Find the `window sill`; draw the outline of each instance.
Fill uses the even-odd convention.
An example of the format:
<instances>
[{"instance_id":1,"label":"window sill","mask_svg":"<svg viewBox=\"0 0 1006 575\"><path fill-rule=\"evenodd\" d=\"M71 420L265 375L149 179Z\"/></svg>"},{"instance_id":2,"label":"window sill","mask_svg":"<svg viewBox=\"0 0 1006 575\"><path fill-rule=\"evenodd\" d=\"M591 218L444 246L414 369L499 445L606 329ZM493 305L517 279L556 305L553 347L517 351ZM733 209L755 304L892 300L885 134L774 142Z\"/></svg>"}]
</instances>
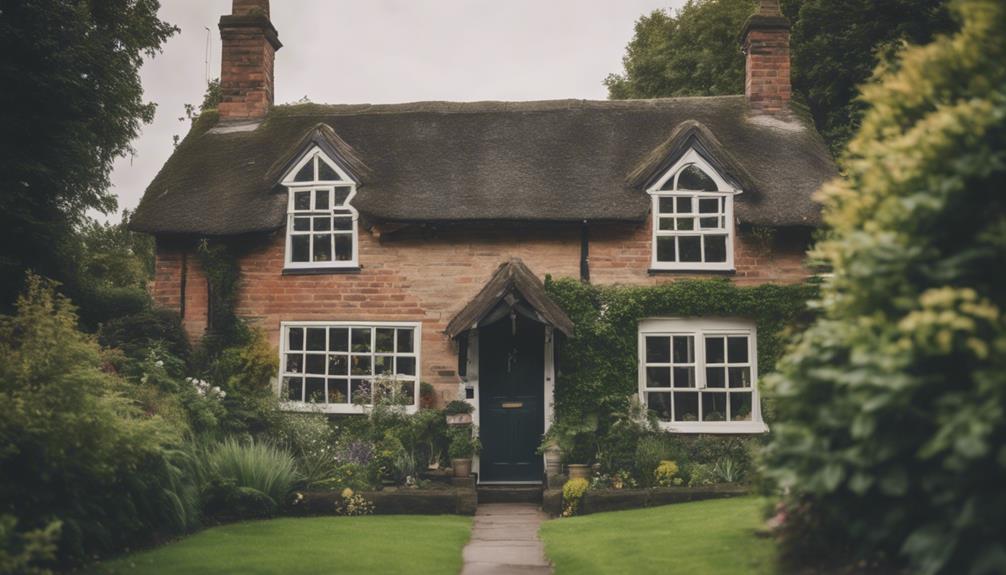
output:
<instances>
[{"instance_id":1,"label":"window sill","mask_svg":"<svg viewBox=\"0 0 1006 575\"><path fill-rule=\"evenodd\" d=\"M768 432L770 428L763 422L749 421L741 422L659 422L660 428L664 431L672 433L695 434L758 434Z\"/></svg>"},{"instance_id":2,"label":"window sill","mask_svg":"<svg viewBox=\"0 0 1006 575\"><path fill-rule=\"evenodd\" d=\"M736 275L736 269L699 268L673 268L669 269L663 268L654 268L652 267L647 270L649 275L703 274L720 275Z\"/></svg>"},{"instance_id":3,"label":"window sill","mask_svg":"<svg viewBox=\"0 0 1006 575\"><path fill-rule=\"evenodd\" d=\"M352 266L348 267L315 267L293 268L284 268L281 275L320 275L343 274L353 274L358 273L363 269L362 266Z\"/></svg>"},{"instance_id":4,"label":"window sill","mask_svg":"<svg viewBox=\"0 0 1006 575\"><path fill-rule=\"evenodd\" d=\"M280 401L279 407L281 411L305 413L338 414L368 414L373 407L353 404L319 404L303 402L289 401ZM413 413L417 411L416 405L409 405L404 408L406 413Z\"/></svg>"}]
</instances>

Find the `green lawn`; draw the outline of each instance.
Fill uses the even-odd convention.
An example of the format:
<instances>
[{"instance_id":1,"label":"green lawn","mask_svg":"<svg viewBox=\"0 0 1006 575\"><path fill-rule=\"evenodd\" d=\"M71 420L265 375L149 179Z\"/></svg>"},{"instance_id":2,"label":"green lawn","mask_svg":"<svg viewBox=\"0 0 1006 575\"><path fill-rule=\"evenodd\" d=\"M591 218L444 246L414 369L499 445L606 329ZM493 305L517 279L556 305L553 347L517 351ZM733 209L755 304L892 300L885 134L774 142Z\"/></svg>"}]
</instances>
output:
<instances>
[{"instance_id":1,"label":"green lawn","mask_svg":"<svg viewBox=\"0 0 1006 575\"><path fill-rule=\"evenodd\" d=\"M736 574L776 574L773 544L770 540L756 537L753 532L761 523L757 498L746 497L688 503L638 510L611 512L549 521L543 524L540 531L548 556L555 566L557 575L602 573L607 574L701 574L705 575Z\"/></svg>"},{"instance_id":2,"label":"green lawn","mask_svg":"<svg viewBox=\"0 0 1006 575\"><path fill-rule=\"evenodd\" d=\"M461 551L469 537L471 518L456 516L367 516L353 517L288 518L241 523L212 528L159 548L130 555L93 567L88 574L136 573L141 574L203 574L213 573L270 574L365 573L457 574L461 567Z\"/></svg>"}]
</instances>

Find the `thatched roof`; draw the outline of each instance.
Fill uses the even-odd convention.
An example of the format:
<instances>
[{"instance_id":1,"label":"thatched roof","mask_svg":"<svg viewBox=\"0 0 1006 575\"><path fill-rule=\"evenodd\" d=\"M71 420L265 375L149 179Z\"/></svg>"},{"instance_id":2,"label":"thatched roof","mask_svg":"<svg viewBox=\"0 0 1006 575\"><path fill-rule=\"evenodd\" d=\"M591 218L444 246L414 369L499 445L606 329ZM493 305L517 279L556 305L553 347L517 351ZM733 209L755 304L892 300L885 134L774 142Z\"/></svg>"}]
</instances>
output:
<instances>
[{"instance_id":1,"label":"thatched roof","mask_svg":"<svg viewBox=\"0 0 1006 575\"><path fill-rule=\"evenodd\" d=\"M513 258L501 265L479 293L451 320L444 332L453 339L465 332L496 320L500 312L508 313L512 310L534 320L554 327L567 336L572 336L574 325L562 309L549 298L543 284L519 258Z\"/></svg>"},{"instance_id":2,"label":"thatched roof","mask_svg":"<svg viewBox=\"0 0 1006 575\"><path fill-rule=\"evenodd\" d=\"M751 114L743 96L617 101L472 102L468 103L431 102L389 105L296 105L275 107L263 122L220 125L212 112L202 116L148 188L133 220L133 229L158 234L226 235L277 229L285 224L286 191L277 185L277 175L304 147L321 141L361 183L353 205L367 218L376 221L417 222L485 221L643 221L651 206L644 190L646 182L688 142L697 143L701 153L744 189L734 209L741 222L778 226L811 226L819 223L819 209L810 194L837 173L827 149L807 117L797 110L787 118Z\"/></svg>"}]
</instances>

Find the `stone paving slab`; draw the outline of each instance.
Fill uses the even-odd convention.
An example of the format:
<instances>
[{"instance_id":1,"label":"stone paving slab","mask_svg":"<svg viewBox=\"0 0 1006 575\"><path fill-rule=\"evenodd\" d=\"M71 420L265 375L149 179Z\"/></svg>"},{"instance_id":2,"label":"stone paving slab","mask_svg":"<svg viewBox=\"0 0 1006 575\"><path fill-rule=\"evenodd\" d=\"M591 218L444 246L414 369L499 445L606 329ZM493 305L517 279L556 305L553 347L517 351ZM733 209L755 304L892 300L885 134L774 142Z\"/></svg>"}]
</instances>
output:
<instances>
[{"instance_id":1,"label":"stone paving slab","mask_svg":"<svg viewBox=\"0 0 1006 575\"><path fill-rule=\"evenodd\" d=\"M537 534L540 523L548 517L533 504L519 503L482 504L477 509L470 541L463 550L464 565L461 575L500 575L504 574L525 575L543 575L551 573L551 567L544 553L544 547Z\"/></svg>"}]
</instances>

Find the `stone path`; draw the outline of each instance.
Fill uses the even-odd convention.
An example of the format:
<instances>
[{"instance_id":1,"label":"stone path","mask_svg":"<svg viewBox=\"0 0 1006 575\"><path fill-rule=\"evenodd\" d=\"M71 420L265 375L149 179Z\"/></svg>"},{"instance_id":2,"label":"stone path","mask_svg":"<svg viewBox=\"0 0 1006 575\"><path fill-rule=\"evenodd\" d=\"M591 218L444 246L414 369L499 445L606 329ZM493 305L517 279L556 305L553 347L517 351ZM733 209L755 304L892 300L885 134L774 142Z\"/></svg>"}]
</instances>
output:
<instances>
[{"instance_id":1,"label":"stone path","mask_svg":"<svg viewBox=\"0 0 1006 575\"><path fill-rule=\"evenodd\" d=\"M547 516L535 504L523 503L480 504L476 512L470 541L463 550L464 564L461 575L491 575L514 574L545 575L551 573L551 568L545 556L543 543L538 538L538 527Z\"/></svg>"}]
</instances>

